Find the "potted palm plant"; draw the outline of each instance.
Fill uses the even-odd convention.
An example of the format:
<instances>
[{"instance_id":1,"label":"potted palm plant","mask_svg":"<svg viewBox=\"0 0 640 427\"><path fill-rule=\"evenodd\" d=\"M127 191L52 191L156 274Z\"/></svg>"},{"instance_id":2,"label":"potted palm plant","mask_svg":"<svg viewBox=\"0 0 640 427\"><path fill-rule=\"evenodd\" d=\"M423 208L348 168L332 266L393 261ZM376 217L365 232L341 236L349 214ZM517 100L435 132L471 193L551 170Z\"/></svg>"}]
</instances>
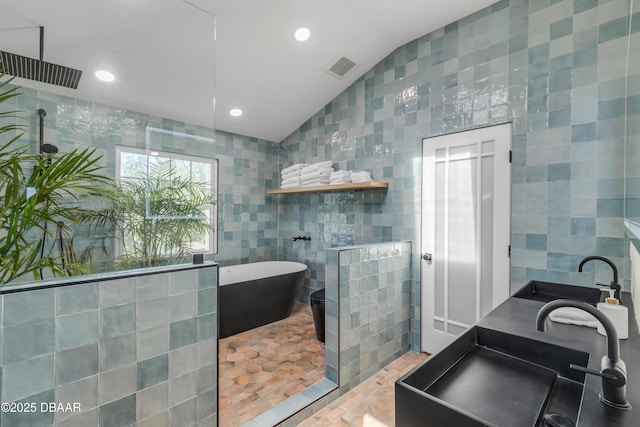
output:
<instances>
[{"instance_id":1,"label":"potted palm plant","mask_svg":"<svg viewBox=\"0 0 640 427\"><path fill-rule=\"evenodd\" d=\"M28 277L41 280L45 276L67 276L87 273L88 269L85 263L76 258L73 246L73 227L93 216L92 206L97 198L109 198L112 193L113 180L105 175L100 164L101 156L96 155L95 149L75 149L68 153L54 155L42 153L32 153L33 147L21 140L23 127L19 123L20 111L10 109L0 112L0 285ZM0 72L0 105L20 95L19 89L5 73Z\"/></svg>"}]
</instances>

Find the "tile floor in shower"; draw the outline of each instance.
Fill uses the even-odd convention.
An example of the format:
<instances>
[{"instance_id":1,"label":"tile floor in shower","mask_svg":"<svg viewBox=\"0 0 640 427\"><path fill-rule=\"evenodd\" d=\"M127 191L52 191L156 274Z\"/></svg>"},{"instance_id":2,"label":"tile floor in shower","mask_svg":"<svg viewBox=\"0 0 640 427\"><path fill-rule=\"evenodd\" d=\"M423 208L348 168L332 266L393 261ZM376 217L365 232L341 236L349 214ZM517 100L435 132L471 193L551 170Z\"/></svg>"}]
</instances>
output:
<instances>
[{"instance_id":1,"label":"tile floor in shower","mask_svg":"<svg viewBox=\"0 0 640 427\"><path fill-rule=\"evenodd\" d=\"M315 332L310 306L302 303L297 303L294 311L288 318L220 340L219 345L219 414L221 426L230 427L239 426L324 377L325 371L325 344L316 339Z\"/></svg>"}]
</instances>

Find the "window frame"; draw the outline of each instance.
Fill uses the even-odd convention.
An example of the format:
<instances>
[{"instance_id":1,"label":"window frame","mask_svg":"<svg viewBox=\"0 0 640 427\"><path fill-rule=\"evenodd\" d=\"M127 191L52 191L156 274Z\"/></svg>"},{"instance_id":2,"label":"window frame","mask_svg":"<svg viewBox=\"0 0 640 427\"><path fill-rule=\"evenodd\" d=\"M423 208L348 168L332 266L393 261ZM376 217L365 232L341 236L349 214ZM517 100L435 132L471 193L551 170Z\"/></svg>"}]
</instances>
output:
<instances>
[{"instance_id":1,"label":"window frame","mask_svg":"<svg viewBox=\"0 0 640 427\"><path fill-rule=\"evenodd\" d=\"M195 163L201 163L209 165L211 174L211 189L215 196L214 202L210 207L206 208L211 220L211 229L207 236L208 247L201 251L195 253L202 253L206 255L214 255L218 253L218 207L217 198L219 182L219 162L217 158L211 157L202 157L189 154L179 153L163 150L136 147L121 144L117 144L115 152L115 179L118 184L121 181L122 153L146 156L163 157L173 160L180 160ZM206 138L153 128L147 127L147 146L149 143L150 131L160 131L164 134L176 135L187 138L195 138L213 142L213 140ZM116 239L114 247L115 257L117 258L124 253L124 243ZM159 218L158 216L150 215L147 210L147 218ZM147 161L147 175L148 173L148 159Z\"/></svg>"}]
</instances>

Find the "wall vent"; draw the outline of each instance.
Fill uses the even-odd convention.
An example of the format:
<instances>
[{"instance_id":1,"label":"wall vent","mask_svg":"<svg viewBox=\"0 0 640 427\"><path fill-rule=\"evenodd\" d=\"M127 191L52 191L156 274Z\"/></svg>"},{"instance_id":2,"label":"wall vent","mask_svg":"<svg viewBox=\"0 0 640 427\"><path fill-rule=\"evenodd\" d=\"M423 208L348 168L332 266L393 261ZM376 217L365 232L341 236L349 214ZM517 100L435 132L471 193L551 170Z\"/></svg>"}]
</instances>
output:
<instances>
[{"instance_id":1,"label":"wall vent","mask_svg":"<svg viewBox=\"0 0 640 427\"><path fill-rule=\"evenodd\" d=\"M353 60L343 55L338 55L337 59L333 59L325 69L325 70L336 77L343 78L351 71L357 66L357 63Z\"/></svg>"}]
</instances>

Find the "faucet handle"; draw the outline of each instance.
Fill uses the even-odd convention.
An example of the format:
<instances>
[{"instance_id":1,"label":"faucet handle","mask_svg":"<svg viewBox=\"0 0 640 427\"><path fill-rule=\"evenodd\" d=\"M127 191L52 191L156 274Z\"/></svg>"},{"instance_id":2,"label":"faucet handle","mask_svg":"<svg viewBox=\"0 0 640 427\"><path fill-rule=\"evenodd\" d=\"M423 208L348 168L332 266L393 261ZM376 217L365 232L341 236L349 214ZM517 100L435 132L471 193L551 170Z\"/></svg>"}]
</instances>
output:
<instances>
[{"instance_id":1,"label":"faucet handle","mask_svg":"<svg viewBox=\"0 0 640 427\"><path fill-rule=\"evenodd\" d=\"M619 302L623 302L622 301L620 293L622 288L620 284L616 283L615 281L611 281L609 285L599 284L601 283L596 283L596 286L600 291L607 292L613 291L614 293L613 297L615 297Z\"/></svg>"},{"instance_id":2,"label":"faucet handle","mask_svg":"<svg viewBox=\"0 0 640 427\"><path fill-rule=\"evenodd\" d=\"M570 364L570 368L590 374L602 377L604 382L616 387L622 387L627 383L626 378L624 372L614 367L605 367L600 371L598 371L583 367L578 365Z\"/></svg>"},{"instance_id":3,"label":"faucet handle","mask_svg":"<svg viewBox=\"0 0 640 427\"><path fill-rule=\"evenodd\" d=\"M608 379L613 380L618 380L618 377L612 374L591 369L577 365L573 364L571 364L568 366L572 369L598 376Z\"/></svg>"}]
</instances>

